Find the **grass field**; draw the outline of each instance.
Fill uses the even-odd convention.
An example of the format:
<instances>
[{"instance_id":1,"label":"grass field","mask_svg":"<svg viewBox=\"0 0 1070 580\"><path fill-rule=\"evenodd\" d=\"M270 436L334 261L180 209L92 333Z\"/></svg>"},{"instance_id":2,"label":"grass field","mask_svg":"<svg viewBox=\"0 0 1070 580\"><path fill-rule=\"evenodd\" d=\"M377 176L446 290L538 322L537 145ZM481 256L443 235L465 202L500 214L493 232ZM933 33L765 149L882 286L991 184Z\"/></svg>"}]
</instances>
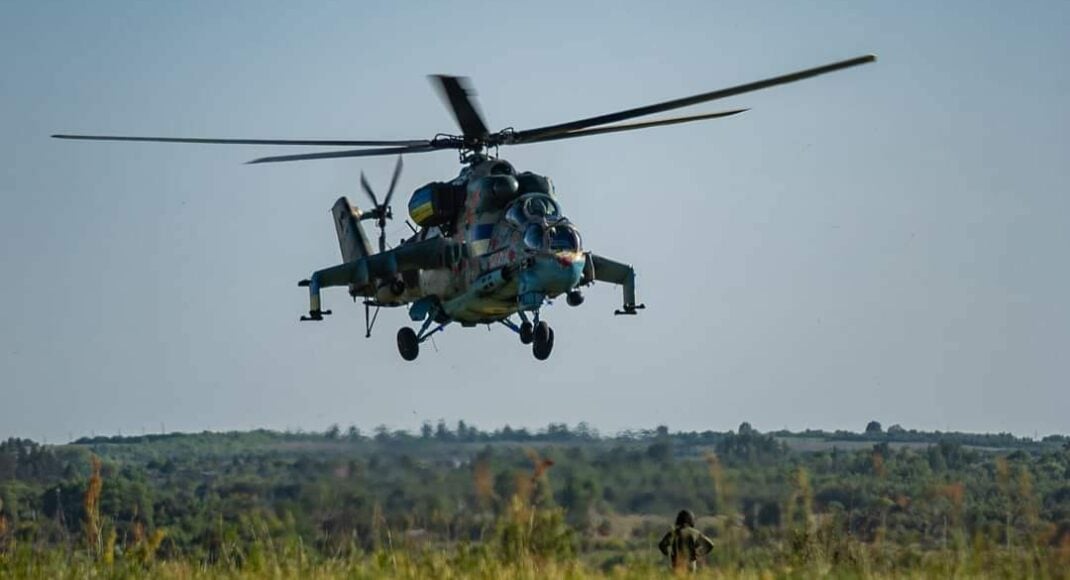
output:
<instances>
[{"instance_id":1,"label":"grass field","mask_svg":"<svg viewBox=\"0 0 1070 580\"><path fill-rule=\"evenodd\" d=\"M604 438L555 426L537 434L481 433L465 427L424 436L380 431L373 437L353 434L209 433L81 442L49 447L25 440L0 441L0 578L668 578L672 573L656 545L682 506L697 512L696 527L714 540L715 550L702 561L697 576L711 578L975 578L1070 578L1070 442L1058 437L1039 442L992 435L901 433L774 436L742 426L737 432L671 433L664 429Z\"/></svg>"},{"instance_id":2,"label":"grass field","mask_svg":"<svg viewBox=\"0 0 1070 580\"><path fill-rule=\"evenodd\" d=\"M642 558L636 561L623 560L612 566L595 566L578 559L555 560L524 557L508 561L479 552L462 550L410 552L402 550L387 550L334 558L317 557L297 547L276 552L270 549L245 553L240 561L210 563L184 560L150 561L119 559L109 562L96 559L85 553L56 551L10 554L0 558L0 577L9 578L347 578L508 578L525 579L558 578L633 578L672 577L673 573L664 562ZM1070 564L1064 555L1046 559L1042 554L996 549L980 552L969 550L911 555L897 554L876 555L870 549L861 549L848 561L837 562L821 556L808 561L779 561L775 555L763 555L770 560L764 563L719 563L700 567L696 577L733 579L834 577L839 578L1070 578ZM894 565L883 558L907 558Z\"/></svg>"}]
</instances>

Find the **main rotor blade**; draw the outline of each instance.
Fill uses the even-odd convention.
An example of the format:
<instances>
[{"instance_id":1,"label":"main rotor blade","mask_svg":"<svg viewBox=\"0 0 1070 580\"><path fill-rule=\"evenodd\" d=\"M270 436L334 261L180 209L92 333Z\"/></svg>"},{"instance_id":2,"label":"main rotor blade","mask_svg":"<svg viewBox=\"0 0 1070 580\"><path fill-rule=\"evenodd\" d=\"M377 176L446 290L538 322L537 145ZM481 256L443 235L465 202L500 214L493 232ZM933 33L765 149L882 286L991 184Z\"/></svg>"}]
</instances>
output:
<instances>
[{"instance_id":1,"label":"main rotor blade","mask_svg":"<svg viewBox=\"0 0 1070 580\"><path fill-rule=\"evenodd\" d=\"M432 75L431 78L441 98L450 108L467 141L482 140L490 134L474 101L475 92L466 78L443 75Z\"/></svg>"},{"instance_id":2,"label":"main rotor blade","mask_svg":"<svg viewBox=\"0 0 1070 580\"><path fill-rule=\"evenodd\" d=\"M403 165L402 156L399 154L397 161L387 194L384 201L384 206L389 206L401 173Z\"/></svg>"},{"instance_id":3,"label":"main rotor blade","mask_svg":"<svg viewBox=\"0 0 1070 580\"><path fill-rule=\"evenodd\" d=\"M277 156L263 157L249 161L247 164L255 164L320 159L359 157L387 155L427 152L442 149L428 145L417 146L336 151L304 154Z\"/></svg>"},{"instance_id":4,"label":"main rotor blade","mask_svg":"<svg viewBox=\"0 0 1070 580\"><path fill-rule=\"evenodd\" d=\"M374 208L377 209L379 208L379 202L366 178L363 170L360 175L360 183L362 187L366 194L370 197L373 202Z\"/></svg>"},{"instance_id":5,"label":"main rotor blade","mask_svg":"<svg viewBox=\"0 0 1070 580\"><path fill-rule=\"evenodd\" d=\"M702 120L720 118L734 115L750 110L748 109L738 109L726 111L681 117L669 118L651 121L607 126L563 133L556 133L523 141L518 141L517 144L535 143L608 133L634 130L653 127L670 125Z\"/></svg>"},{"instance_id":6,"label":"main rotor blade","mask_svg":"<svg viewBox=\"0 0 1070 580\"><path fill-rule=\"evenodd\" d=\"M416 146L429 144L428 140L285 140L263 139L232 139L198 138L147 137L131 136L87 135L56 134L52 138L72 140L119 141L175 143L220 144L255 145L288 145L311 146Z\"/></svg>"},{"instance_id":7,"label":"main rotor blade","mask_svg":"<svg viewBox=\"0 0 1070 580\"><path fill-rule=\"evenodd\" d=\"M514 138L516 142L530 142L538 138L554 134L574 132L578 130L671 110L792 82L875 61L877 57L871 54L847 60L724 89L713 91L594 117L517 132Z\"/></svg>"}]
</instances>

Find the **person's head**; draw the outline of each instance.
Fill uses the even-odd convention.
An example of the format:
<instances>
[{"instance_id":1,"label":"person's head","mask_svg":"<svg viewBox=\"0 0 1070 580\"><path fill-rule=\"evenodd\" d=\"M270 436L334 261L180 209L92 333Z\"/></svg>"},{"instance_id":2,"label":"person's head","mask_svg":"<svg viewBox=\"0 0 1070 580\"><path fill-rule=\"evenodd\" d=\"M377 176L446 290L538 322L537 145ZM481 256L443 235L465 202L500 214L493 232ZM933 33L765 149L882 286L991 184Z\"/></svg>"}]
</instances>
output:
<instances>
[{"instance_id":1,"label":"person's head","mask_svg":"<svg viewBox=\"0 0 1070 580\"><path fill-rule=\"evenodd\" d=\"M675 525L678 527L695 527L695 516L690 510L682 510L677 514Z\"/></svg>"}]
</instances>

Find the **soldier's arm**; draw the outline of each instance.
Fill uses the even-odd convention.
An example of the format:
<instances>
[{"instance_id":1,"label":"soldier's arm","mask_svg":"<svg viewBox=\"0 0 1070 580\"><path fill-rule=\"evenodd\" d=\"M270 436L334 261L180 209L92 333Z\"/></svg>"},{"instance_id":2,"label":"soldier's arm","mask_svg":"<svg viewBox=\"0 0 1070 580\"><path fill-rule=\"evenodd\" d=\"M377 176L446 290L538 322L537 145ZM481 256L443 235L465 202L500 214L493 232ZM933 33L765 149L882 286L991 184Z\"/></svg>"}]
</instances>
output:
<instances>
[{"instance_id":1,"label":"soldier's arm","mask_svg":"<svg viewBox=\"0 0 1070 580\"><path fill-rule=\"evenodd\" d=\"M699 554L703 555L707 554L711 552L714 546L713 541L703 534L699 533L699 545L697 548Z\"/></svg>"},{"instance_id":2,"label":"soldier's arm","mask_svg":"<svg viewBox=\"0 0 1070 580\"><path fill-rule=\"evenodd\" d=\"M659 550L665 555L668 556L669 554L669 547L671 543L672 539L672 532L667 532L658 545Z\"/></svg>"}]
</instances>

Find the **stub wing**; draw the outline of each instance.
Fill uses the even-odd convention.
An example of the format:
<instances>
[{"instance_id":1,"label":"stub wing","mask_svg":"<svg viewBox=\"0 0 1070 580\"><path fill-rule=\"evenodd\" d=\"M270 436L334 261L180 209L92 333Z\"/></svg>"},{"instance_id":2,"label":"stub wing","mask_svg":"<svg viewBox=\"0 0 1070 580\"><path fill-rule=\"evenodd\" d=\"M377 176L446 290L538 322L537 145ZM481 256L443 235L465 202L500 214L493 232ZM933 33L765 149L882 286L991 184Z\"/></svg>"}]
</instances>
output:
<instances>
[{"instance_id":1,"label":"stub wing","mask_svg":"<svg viewBox=\"0 0 1070 580\"><path fill-rule=\"evenodd\" d=\"M320 310L320 288L336 286L349 286L363 291L364 295L371 295L379 282L393 280L401 273L419 270L453 267L465 256L465 243L443 238L433 238L423 241L407 243L388 251L366 256L341 264L313 272L310 278L299 282L299 286L308 287L310 294L310 319L317 320L329 312Z\"/></svg>"},{"instance_id":2,"label":"stub wing","mask_svg":"<svg viewBox=\"0 0 1070 580\"><path fill-rule=\"evenodd\" d=\"M631 266L593 253L589 253L587 262L589 271L585 273L585 278L588 282L593 281L603 281L621 285L623 290L623 307L614 313L619 315L623 314L632 315L637 314L637 310L645 308L645 305L636 303L635 280L635 271Z\"/></svg>"}]
</instances>

